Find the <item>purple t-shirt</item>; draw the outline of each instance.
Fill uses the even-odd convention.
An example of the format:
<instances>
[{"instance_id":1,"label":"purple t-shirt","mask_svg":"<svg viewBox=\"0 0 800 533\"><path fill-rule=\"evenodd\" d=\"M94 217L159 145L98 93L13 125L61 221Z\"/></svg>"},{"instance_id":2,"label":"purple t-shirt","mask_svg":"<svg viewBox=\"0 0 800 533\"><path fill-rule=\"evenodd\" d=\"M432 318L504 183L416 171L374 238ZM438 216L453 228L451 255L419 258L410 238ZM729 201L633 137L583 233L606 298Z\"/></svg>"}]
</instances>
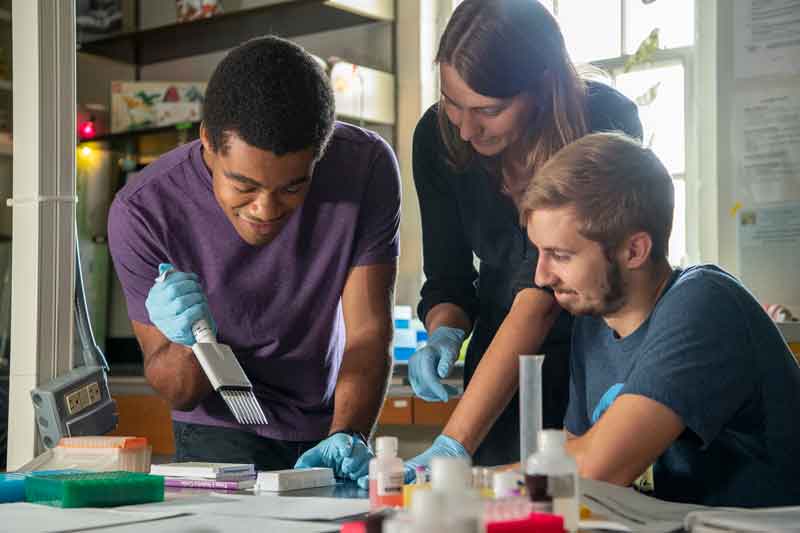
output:
<instances>
[{"instance_id":1,"label":"purple t-shirt","mask_svg":"<svg viewBox=\"0 0 800 533\"><path fill-rule=\"evenodd\" d=\"M376 134L339 122L322 159L316 165L307 197L272 243L256 248L241 239L213 195L212 178L203 160L200 141L191 142L168 153L142 171L117 194L110 209L108 229L110 251L126 297L129 319L151 325L144 303L158 273L158 263L172 263L178 270L197 273L207 296L213 318L218 326L218 341L229 345L240 361L268 418L270 425L244 428L266 437L287 440L317 440L327 435L333 411L333 395L345 345L345 330L340 296L352 267L393 262L399 254L400 187L397 161L390 147ZM240 428L220 396L214 392L191 412L173 411L173 419L184 422Z\"/></svg>"}]
</instances>

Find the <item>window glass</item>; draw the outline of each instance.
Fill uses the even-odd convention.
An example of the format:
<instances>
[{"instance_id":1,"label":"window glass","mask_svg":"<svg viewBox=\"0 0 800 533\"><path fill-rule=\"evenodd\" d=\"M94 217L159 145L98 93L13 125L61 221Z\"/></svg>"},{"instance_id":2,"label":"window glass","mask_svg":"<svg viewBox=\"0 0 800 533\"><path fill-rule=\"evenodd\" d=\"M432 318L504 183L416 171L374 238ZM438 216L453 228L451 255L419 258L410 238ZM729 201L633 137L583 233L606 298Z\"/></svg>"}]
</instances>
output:
<instances>
[{"instance_id":1,"label":"window glass","mask_svg":"<svg viewBox=\"0 0 800 533\"><path fill-rule=\"evenodd\" d=\"M644 143L655 151L671 174L683 174L685 170L685 119L684 68L682 63L617 74L616 87L624 94L637 103L644 130Z\"/></svg>"},{"instance_id":2,"label":"window glass","mask_svg":"<svg viewBox=\"0 0 800 533\"><path fill-rule=\"evenodd\" d=\"M616 57L621 55L621 0L559 0L557 4L557 17L572 61L576 63L583 63Z\"/></svg>"},{"instance_id":3,"label":"window glass","mask_svg":"<svg viewBox=\"0 0 800 533\"><path fill-rule=\"evenodd\" d=\"M639 45L655 28L659 28L659 40L661 48L672 48L690 46L694 44L694 0L658 0L646 3L641 0L625 0L625 34L624 53L629 54L635 53Z\"/></svg>"}]
</instances>

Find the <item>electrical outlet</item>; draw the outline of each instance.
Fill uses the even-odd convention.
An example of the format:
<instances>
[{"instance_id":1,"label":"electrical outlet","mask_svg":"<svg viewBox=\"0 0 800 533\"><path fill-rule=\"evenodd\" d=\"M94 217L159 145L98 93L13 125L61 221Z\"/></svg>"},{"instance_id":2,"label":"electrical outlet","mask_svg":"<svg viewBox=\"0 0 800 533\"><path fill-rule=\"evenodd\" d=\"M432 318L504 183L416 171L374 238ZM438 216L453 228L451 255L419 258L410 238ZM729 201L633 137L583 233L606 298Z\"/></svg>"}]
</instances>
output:
<instances>
[{"instance_id":1,"label":"electrical outlet","mask_svg":"<svg viewBox=\"0 0 800 533\"><path fill-rule=\"evenodd\" d=\"M88 407L101 401L102 397L99 385L95 380L72 392L65 397L68 411L70 415L78 413Z\"/></svg>"},{"instance_id":2,"label":"electrical outlet","mask_svg":"<svg viewBox=\"0 0 800 533\"><path fill-rule=\"evenodd\" d=\"M82 388L72 392L66 396L67 407L69 414L74 414L80 411L83 407L82 394L86 391Z\"/></svg>"},{"instance_id":3,"label":"electrical outlet","mask_svg":"<svg viewBox=\"0 0 800 533\"><path fill-rule=\"evenodd\" d=\"M88 398L88 405L92 405L99 402L101 399L101 393L99 385L97 382L90 382L86 387Z\"/></svg>"}]
</instances>

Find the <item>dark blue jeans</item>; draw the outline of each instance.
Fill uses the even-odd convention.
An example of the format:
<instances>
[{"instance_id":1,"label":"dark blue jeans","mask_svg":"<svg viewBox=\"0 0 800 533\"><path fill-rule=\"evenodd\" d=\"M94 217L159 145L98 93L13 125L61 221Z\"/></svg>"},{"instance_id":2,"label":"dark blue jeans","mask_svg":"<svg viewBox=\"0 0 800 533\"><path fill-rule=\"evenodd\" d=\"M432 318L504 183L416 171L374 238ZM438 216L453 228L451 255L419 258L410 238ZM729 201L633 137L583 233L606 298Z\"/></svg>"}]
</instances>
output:
<instances>
[{"instance_id":1,"label":"dark blue jeans","mask_svg":"<svg viewBox=\"0 0 800 533\"><path fill-rule=\"evenodd\" d=\"M208 462L217 462L254 464L257 470L273 470L293 468L298 458L306 451L316 445L319 441L285 441L267 438L235 429L194 424L173 421L173 425L176 451L176 461L181 462L191 461Z\"/></svg>"}]
</instances>

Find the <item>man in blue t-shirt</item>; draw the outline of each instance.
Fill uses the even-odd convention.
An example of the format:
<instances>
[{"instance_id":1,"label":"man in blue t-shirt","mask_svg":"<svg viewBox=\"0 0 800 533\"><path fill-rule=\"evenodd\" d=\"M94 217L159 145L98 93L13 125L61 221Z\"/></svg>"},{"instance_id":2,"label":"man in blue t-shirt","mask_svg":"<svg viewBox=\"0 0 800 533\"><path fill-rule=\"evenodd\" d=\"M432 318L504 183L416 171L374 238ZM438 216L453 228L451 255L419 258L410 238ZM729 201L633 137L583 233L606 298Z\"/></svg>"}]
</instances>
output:
<instances>
[{"instance_id":1,"label":"man in blue t-shirt","mask_svg":"<svg viewBox=\"0 0 800 533\"><path fill-rule=\"evenodd\" d=\"M535 284L552 289L559 304L576 316L573 333L570 398L565 423L569 434L567 449L576 459L582 476L625 485L636 484L660 498L701 504L750 507L800 504L800 424L795 423L800 409L800 368L774 324L755 299L736 279L713 265L673 270L666 259L672 221L674 193L670 175L654 154L635 141L616 133L591 134L564 148L541 169L531 183L521 206L529 237L540 253L535 275Z\"/></svg>"},{"instance_id":2,"label":"man in blue t-shirt","mask_svg":"<svg viewBox=\"0 0 800 533\"><path fill-rule=\"evenodd\" d=\"M207 86L200 139L167 153L128 182L116 196L109 214L109 244L135 333L143 351L145 377L159 395L171 405L178 461L253 462L259 470L320 466L333 467L337 476L355 479L365 474L372 454L366 442L383 401L391 365L391 311L399 237L400 184L397 163L391 148L374 133L334 121L334 97L326 75L312 56L294 44L274 36L249 41L231 51L216 68ZM216 326L219 341L230 346L242 365L269 423L265 425L240 425L213 389L190 348L195 341L191 325L202 318ZM153 282L161 270L171 267L176 271L162 283Z\"/></svg>"}]
</instances>

